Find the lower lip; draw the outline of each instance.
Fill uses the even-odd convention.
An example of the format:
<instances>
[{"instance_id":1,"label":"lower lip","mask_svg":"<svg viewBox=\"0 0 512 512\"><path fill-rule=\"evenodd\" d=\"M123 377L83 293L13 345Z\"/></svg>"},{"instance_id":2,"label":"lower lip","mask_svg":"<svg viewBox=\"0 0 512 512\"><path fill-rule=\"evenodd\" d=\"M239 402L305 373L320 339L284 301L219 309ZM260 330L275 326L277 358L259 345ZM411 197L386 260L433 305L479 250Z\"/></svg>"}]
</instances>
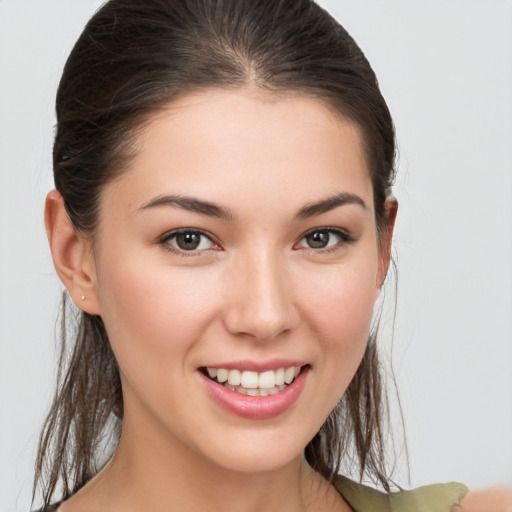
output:
<instances>
[{"instance_id":1,"label":"lower lip","mask_svg":"<svg viewBox=\"0 0 512 512\"><path fill-rule=\"evenodd\" d=\"M231 413L244 418L253 419L266 419L275 417L283 413L297 401L301 392L304 387L306 378L309 371L309 367L304 367L301 372L294 381L281 391L273 395L261 396L255 397L241 394L230 390L212 380L200 372L198 372L207 391L214 401L224 409Z\"/></svg>"}]
</instances>

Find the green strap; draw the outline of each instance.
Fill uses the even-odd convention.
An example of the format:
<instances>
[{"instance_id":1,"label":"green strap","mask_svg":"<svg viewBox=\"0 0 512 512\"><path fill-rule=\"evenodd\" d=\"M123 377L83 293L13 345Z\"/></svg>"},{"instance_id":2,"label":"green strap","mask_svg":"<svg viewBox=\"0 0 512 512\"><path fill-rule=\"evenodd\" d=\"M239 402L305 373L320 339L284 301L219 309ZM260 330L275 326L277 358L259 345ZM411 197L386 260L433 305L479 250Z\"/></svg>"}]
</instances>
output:
<instances>
[{"instance_id":1,"label":"green strap","mask_svg":"<svg viewBox=\"0 0 512 512\"><path fill-rule=\"evenodd\" d=\"M376 490L372 488L352 481L345 477L341 476L335 480L335 485L339 491L355 512L450 512L454 506L458 504L469 490L465 485L454 482L443 484L436 484L425 486L409 491L404 491L388 494Z\"/></svg>"},{"instance_id":2,"label":"green strap","mask_svg":"<svg viewBox=\"0 0 512 512\"><path fill-rule=\"evenodd\" d=\"M390 498L391 502L391 510L396 512L411 510L418 512L450 512L454 506L459 504L461 500L467 493L468 489L465 485L455 482L430 485L418 488L414 490L392 494Z\"/></svg>"}]
</instances>

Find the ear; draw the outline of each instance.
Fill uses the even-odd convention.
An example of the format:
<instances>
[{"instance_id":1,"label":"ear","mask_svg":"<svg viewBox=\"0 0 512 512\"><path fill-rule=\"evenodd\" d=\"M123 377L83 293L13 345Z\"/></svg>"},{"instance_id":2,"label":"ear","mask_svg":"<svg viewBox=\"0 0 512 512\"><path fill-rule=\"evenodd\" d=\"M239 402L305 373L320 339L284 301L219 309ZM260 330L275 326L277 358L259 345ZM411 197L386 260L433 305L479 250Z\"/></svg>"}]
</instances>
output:
<instances>
[{"instance_id":1,"label":"ear","mask_svg":"<svg viewBox=\"0 0 512 512\"><path fill-rule=\"evenodd\" d=\"M380 233L379 254L379 264L377 280L378 287L381 288L387 274L391 258L391 246L395 224L398 208L398 203L395 197L389 196L386 198L385 205L386 225L384 231Z\"/></svg>"},{"instance_id":2,"label":"ear","mask_svg":"<svg viewBox=\"0 0 512 512\"><path fill-rule=\"evenodd\" d=\"M96 275L93 252L89 238L77 230L72 224L67 213L62 196L57 190L51 190L47 196L45 206L45 225L53 261L57 273L67 290L71 298L77 307L88 313L100 315L100 311L96 283Z\"/></svg>"}]
</instances>

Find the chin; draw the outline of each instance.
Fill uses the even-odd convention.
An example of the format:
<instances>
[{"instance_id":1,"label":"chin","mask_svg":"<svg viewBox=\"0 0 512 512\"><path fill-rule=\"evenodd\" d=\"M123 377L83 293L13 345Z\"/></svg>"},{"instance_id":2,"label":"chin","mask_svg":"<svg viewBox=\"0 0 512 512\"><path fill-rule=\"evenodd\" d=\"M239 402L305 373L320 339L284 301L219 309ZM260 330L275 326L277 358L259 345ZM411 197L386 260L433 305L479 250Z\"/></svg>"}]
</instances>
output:
<instances>
[{"instance_id":1,"label":"chin","mask_svg":"<svg viewBox=\"0 0 512 512\"><path fill-rule=\"evenodd\" d=\"M303 449L299 451L289 451L261 450L260 448L247 450L246 446L243 452L235 453L234 449L230 454L225 454L221 457L215 457L215 459L211 459L216 465L221 467L226 471L244 474L267 473L277 472L302 457Z\"/></svg>"},{"instance_id":2,"label":"chin","mask_svg":"<svg viewBox=\"0 0 512 512\"><path fill-rule=\"evenodd\" d=\"M198 454L209 461L213 465L227 471L246 474L253 473L275 472L302 458L303 453L307 440L303 442L302 437L293 439L294 435L283 435L275 436L246 434L237 438L233 436L226 437L223 443L210 443L206 446L196 448Z\"/></svg>"}]
</instances>

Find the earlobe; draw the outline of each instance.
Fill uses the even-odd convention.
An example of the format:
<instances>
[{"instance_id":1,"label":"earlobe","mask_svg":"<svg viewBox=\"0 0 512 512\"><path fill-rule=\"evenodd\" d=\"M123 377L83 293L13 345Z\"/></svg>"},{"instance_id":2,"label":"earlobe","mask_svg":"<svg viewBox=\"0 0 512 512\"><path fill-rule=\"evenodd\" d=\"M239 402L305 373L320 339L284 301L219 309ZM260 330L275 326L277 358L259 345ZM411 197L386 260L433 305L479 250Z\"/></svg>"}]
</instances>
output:
<instances>
[{"instance_id":1,"label":"earlobe","mask_svg":"<svg viewBox=\"0 0 512 512\"><path fill-rule=\"evenodd\" d=\"M79 308L91 314L100 314L100 309L97 292L94 259L89 239L77 230L72 224L67 213L62 196L57 190L51 190L47 196L45 206L45 225L53 261L57 273L73 301Z\"/></svg>"},{"instance_id":2,"label":"earlobe","mask_svg":"<svg viewBox=\"0 0 512 512\"><path fill-rule=\"evenodd\" d=\"M386 277L391 259L391 247L396 219L398 208L398 201L392 196L388 196L386 199L385 204L386 224L385 229L380 235L380 245L379 249L380 253L378 276L378 286L381 288Z\"/></svg>"}]
</instances>

